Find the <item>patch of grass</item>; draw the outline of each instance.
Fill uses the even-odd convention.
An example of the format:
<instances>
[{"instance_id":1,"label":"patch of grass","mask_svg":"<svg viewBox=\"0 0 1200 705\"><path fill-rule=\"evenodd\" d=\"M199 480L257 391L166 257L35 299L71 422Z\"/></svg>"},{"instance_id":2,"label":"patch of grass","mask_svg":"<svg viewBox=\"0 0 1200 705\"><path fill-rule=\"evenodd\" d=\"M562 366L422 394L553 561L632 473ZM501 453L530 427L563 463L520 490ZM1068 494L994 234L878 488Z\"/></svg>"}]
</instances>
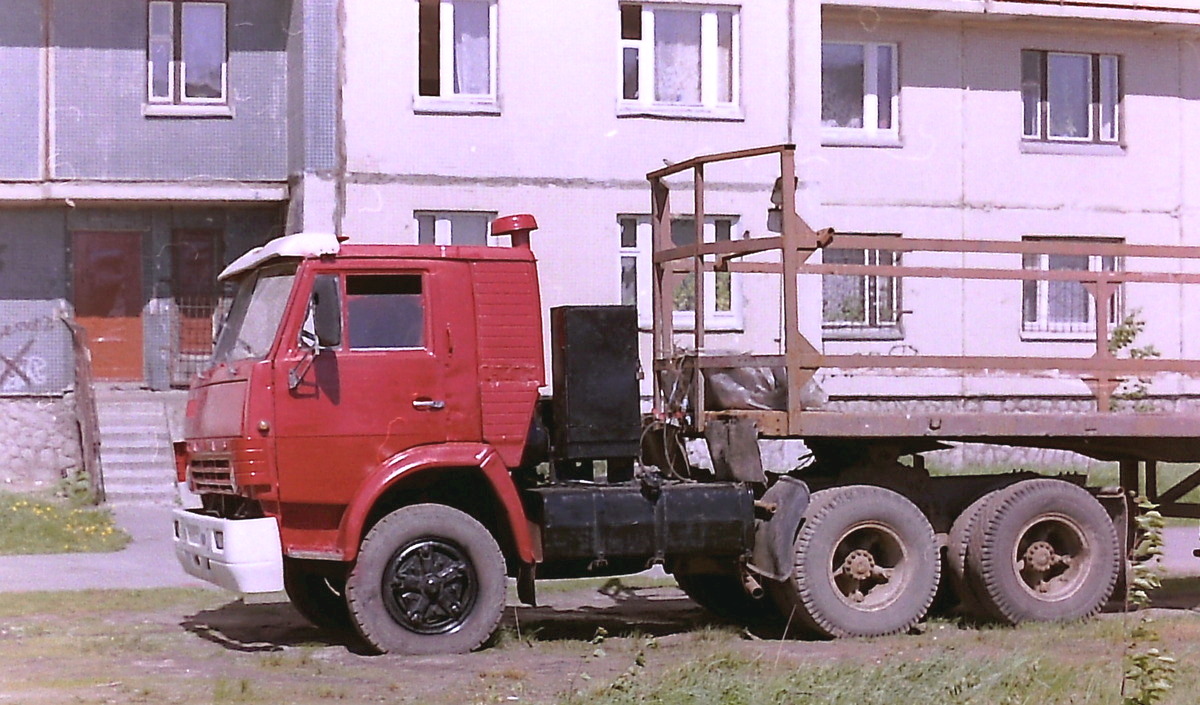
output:
<instances>
[{"instance_id":1,"label":"patch of grass","mask_svg":"<svg viewBox=\"0 0 1200 705\"><path fill-rule=\"evenodd\" d=\"M566 696L563 705L622 705L640 703L679 705L695 703L741 705L788 703L820 703L824 705L891 705L898 702L925 702L949 705L1026 703L1111 702L1118 696L1118 682L1105 670L1042 661L1024 654L979 658L945 652L900 659L878 659L872 663L774 664L730 651L660 672L618 679L606 687Z\"/></svg>"},{"instance_id":2,"label":"patch of grass","mask_svg":"<svg viewBox=\"0 0 1200 705\"><path fill-rule=\"evenodd\" d=\"M223 678L217 680L213 687L213 703L234 702L250 702L256 700L250 680L243 678L232 682Z\"/></svg>"},{"instance_id":3,"label":"patch of grass","mask_svg":"<svg viewBox=\"0 0 1200 705\"><path fill-rule=\"evenodd\" d=\"M191 610L211 608L230 602L230 594L205 588L165 588L161 589L57 591L44 592L0 593L0 619L47 614L59 617L95 616L120 612L144 612L175 607Z\"/></svg>"},{"instance_id":4,"label":"patch of grass","mask_svg":"<svg viewBox=\"0 0 1200 705\"><path fill-rule=\"evenodd\" d=\"M46 554L76 552L112 552L123 548L129 543L129 536L115 525L111 513L107 509L79 506L65 499L31 496L0 492L0 555L27 554Z\"/></svg>"}]
</instances>

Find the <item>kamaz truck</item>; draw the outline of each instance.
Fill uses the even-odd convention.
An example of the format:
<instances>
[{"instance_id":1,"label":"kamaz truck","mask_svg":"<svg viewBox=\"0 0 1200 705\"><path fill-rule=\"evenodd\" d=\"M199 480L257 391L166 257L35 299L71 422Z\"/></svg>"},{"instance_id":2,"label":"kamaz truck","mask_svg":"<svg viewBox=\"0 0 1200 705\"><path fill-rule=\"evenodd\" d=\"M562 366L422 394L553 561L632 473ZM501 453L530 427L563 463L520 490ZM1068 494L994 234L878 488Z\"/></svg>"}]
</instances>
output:
<instances>
[{"instance_id":1,"label":"kamaz truck","mask_svg":"<svg viewBox=\"0 0 1200 705\"><path fill-rule=\"evenodd\" d=\"M1122 357L1113 347L1110 305L1121 286L1188 286L1200 276L1157 264L1200 258L1200 248L1050 241L871 239L812 230L796 212L794 148L782 145L694 158L649 173L653 232L653 356L646 370L639 362L639 317L632 306L563 306L550 309L547 345L529 214L498 218L491 229L510 246L369 245L321 234L290 234L242 256L220 275L238 287L209 367L191 384L184 440L175 446L180 476L202 505L173 514L176 553L187 572L239 593L285 592L298 611L318 626L354 629L379 652L463 652L486 645L502 617L510 578L522 603L535 604L539 580L634 573L660 564L696 602L726 618L798 628L821 637L873 636L908 631L939 601L1000 622L1071 619L1094 614L1124 588L1135 496L1146 494L1169 515L1197 517L1198 507L1180 500L1200 482L1200 472L1169 488L1159 488L1157 463L1200 461L1200 414L1185 409L1123 408L1118 390L1124 380L1200 374L1196 360ZM800 331L804 283L825 275L1082 282L1095 306L1095 353L1081 358L826 354ZM1076 412L892 404L887 410L841 405L814 390L829 370L896 380L923 374L1073 378L1091 389L1093 404ZM778 160L778 177L763 201L777 230L718 241L672 240L671 188L687 178L690 222L703 223L705 168L744 159ZM677 332L674 298L689 289L694 311L704 311L705 282L724 272L775 278L781 329L778 348L766 353L711 350L702 315ZM1117 485L1090 488L1081 475L1040 476L1032 472L930 475L924 456L962 442L1067 450L1120 466ZM817 262L813 255L834 243L841 247L952 254L949 266ZM1025 268L1024 258L1041 253L1076 255L1120 258L1125 266L1101 271ZM760 448L774 441L802 441L810 454L793 468L765 468ZM697 463L696 446L705 446L710 461Z\"/></svg>"}]
</instances>

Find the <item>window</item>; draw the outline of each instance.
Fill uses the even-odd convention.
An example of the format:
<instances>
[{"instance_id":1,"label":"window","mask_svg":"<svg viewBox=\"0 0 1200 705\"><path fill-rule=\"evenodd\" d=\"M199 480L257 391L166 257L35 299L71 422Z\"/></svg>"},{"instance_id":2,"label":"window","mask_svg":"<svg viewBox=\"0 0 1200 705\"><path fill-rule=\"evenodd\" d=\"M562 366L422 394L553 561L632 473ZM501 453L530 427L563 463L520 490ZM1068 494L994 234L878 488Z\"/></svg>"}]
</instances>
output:
<instances>
[{"instance_id":1,"label":"window","mask_svg":"<svg viewBox=\"0 0 1200 705\"><path fill-rule=\"evenodd\" d=\"M897 277L869 275L826 274L822 276L823 296L823 327L826 337L881 337L894 338L900 336L900 313L901 280ZM900 253L889 250L827 248L822 251L823 262L830 265L845 264L851 265L900 266ZM879 237L898 237L897 234Z\"/></svg>"},{"instance_id":2,"label":"window","mask_svg":"<svg viewBox=\"0 0 1200 705\"><path fill-rule=\"evenodd\" d=\"M1095 331L1095 303L1081 281L1036 280L1023 282L1023 321L1022 328L1023 332L1058 334L1091 333ZM1023 259L1024 269L1048 271L1068 270L1083 271L1119 271L1121 263L1117 257L1080 254L1024 254ZM1110 323L1114 324L1121 319L1121 298L1119 290L1109 301ZM1026 238L1027 241L1051 241L1055 238Z\"/></svg>"},{"instance_id":3,"label":"window","mask_svg":"<svg viewBox=\"0 0 1200 705\"><path fill-rule=\"evenodd\" d=\"M822 125L827 133L897 134L898 93L897 46L892 44L827 42L822 45Z\"/></svg>"},{"instance_id":4,"label":"window","mask_svg":"<svg viewBox=\"0 0 1200 705\"><path fill-rule=\"evenodd\" d=\"M219 105L228 102L228 82L227 8L224 2L187 2L154 0L149 3L147 63L148 100L152 104L177 105Z\"/></svg>"},{"instance_id":5,"label":"window","mask_svg":"<svg viewBox=\"0 0 1200 705\"><path fill-rule=\"evenodd\" d=\"M420 348L424 346L425 334L425 317L421 275L415 274L398 275L349 275L346 280L347 317L350 349L375 349Z\"/></svg>"},{"instance_id":6,"label":"window","mask_svg":"<svg viewBox=\"0 0 1200 705\"><path fill-rule=\"evenodd\" d=\"M414 214L417 222L418 244L455 245L496 245L499 239L490 234L490 224L496 217L496 213L474 212L439 212L419 211Z\"/></svg>"},{"instance_id":7,"label":"window","mask_svg":"<svg viewBox=\"0 0 1200 705\"><path fill-rule=\"evenodd\" d=\"M737 105L739 98L738 31L738 12L731 8L700 8L677 5L649 5L624 3L620 6L621 42L621 112L637 114L649 111L661 114L704 114L717 117L737 117Z\"/></svg>"},{"instance_id":8,"label":"window","mask_svg":"<svg viewBox=\"0 0 1200 705\"><path fill-rule=\"evenodd\" d=\"M617 219L620 230L620 300L622 304L638 306L640 324L648 327L652 319L652 266L650 257L652 250L652 230L650 219L645 216L622 216ZM710 329L735 329L741 327L739 279L728 272L705 273L704 281L705 321ZM688 273L679 278L673 297L674 303L674 325L681 327L693 326L695 311L694 273ZM738 219L728 216L707 217L703 230L703 238L707 242L731 240ZM680 246L695 243L695 219L684 216L672 220L671 237L673 244Z\"/></svg>"},{"instance_id":9,"label":"window","mask_svg":"<svg viewBox=\"0 0 1200 705\"><path fill-rule=\"evenodd\" d=\"M497 28L497 3L493 0L419 0L418 53L418 107L436 107L440 104L447 108L494 105L496 96Z\"/></svg>"},{"instance_id":10,"label":"window","mask_svg":"<svg viewBox=\"0 0 1200 705\"><path fill-rule=\"evenodd\" d=\"M1023 137L1028 140L1114 143L1120 139L1119 108L1121 99L1120 58L1114 55L1069 53L1026 50L1021 53L1023 114Z\"/></svg>"}]
</instances>

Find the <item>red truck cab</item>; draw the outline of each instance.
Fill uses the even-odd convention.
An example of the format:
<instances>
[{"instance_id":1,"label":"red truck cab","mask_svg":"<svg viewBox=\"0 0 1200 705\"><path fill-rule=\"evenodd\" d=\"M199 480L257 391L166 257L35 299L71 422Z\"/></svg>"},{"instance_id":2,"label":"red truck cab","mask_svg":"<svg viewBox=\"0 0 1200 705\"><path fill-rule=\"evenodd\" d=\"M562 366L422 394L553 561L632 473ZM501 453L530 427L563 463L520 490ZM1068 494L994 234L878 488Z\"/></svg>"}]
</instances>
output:
<instances>
[{"instance_id":1,"label":"red truck cab","mask_svg":"<svg viewBox=\"0 0 1200 705\"><path fill-rule=\"evenodd\" d=\"M175 512L176 554L188 572L238 592L313 592L317 583L344 585L346 569L357 559L364 532L389 508L418 499L461 508L484 520L511 565L533 563L533 547L509 468L519 465L544 376L540 302L534 256L528 246L528 231L537 226L530 215L497 220L493 233L513 235L515 247L347 244L330 235L298 234L281 238L238 259L221 276L238 282L237 294L217 342L213 365L194 382L189 395L182 462L190 489L203 498L203 510ZM300 596L322 614L330 605L326 595Z\"/></svg>"}]
</instances>

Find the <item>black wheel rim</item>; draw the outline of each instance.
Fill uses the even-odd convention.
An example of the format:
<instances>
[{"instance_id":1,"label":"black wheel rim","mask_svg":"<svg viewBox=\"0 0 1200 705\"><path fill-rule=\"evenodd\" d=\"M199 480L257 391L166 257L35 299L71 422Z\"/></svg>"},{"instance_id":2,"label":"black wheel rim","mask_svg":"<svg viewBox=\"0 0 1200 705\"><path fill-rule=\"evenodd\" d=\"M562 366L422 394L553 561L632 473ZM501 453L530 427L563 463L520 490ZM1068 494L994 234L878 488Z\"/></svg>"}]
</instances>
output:
<instances>
[{"instance_id":1,"label":"black wheel rim","mask_svg":"<svg viewBox=\"0 0 1200 705\"><path fill-rule=\"evenodd\" d=\"M412 542L393 554L383 574L382 593L385 605L392 618L404 628L419 634L441 634L454 631L463 625L472 611L478 593L478 581L473 567L465 552L456 545L439 539L427 538Z\"/></svg>"}]
</instances>

